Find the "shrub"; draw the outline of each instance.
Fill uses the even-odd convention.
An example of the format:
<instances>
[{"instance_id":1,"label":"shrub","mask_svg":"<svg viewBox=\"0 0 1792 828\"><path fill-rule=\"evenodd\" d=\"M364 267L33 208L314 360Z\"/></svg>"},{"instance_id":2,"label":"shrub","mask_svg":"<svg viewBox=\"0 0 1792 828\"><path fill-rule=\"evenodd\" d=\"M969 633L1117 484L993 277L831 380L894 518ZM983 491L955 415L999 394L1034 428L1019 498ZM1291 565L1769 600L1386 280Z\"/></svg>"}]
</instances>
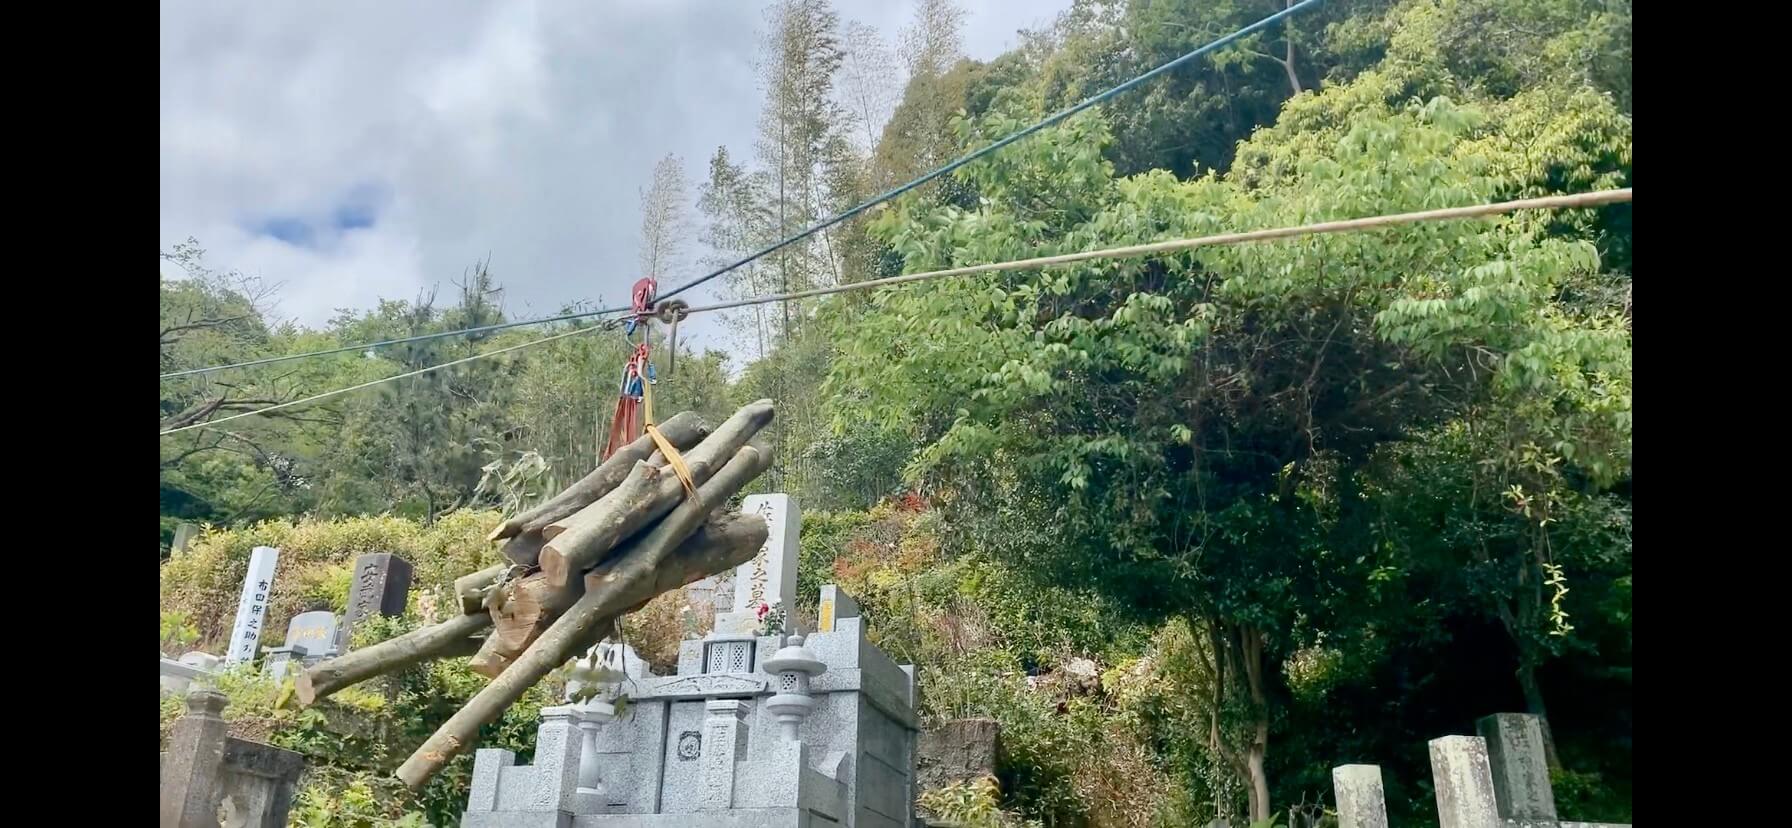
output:
<instances>
[{"instance_id":1,"label":"shrub","mask_svg":"<svg viewBox=\"0 0 1792 828\"><path fill-rule=\"evenodd\" d=\"M173 657L177 657L187 652L199 637L198 629L192 624L186 614L177 610L160 613L160 644L161 652Z\"/></svg>"},{"instance_id":2,"label":"shrub","mask_svg":"<svg viewBox=\"0 0 1792 828\"><path fill-rule=\"evenodd\" d=\"M310 708L298 709L291 701L291 679L276 684L250 665L235 665L218 674L215 685L231 700L224 713L232 735L298 751L309 760L290 821L294 826L378 826L454 825L466 803L472 763L470 752L451 761L423 791L413 795L391 775L401 761L488 681L470 670L465 659L449 659L418 666L342 690ZM425 528L413 521L388 516L327 521L270 521L235 530L208 530L188 550L163 563L161 575L162 640L197 640L215 647L228 635L251 549L264 545L281 548L265 629L278 636L292 615L325 601L339 613L346 607L353 557L368 552L393 552L412 562L416 575L405 614L371 617L356 627L353 645L361 648L440 620L453 579L498 559L484 537L497 520L495 512L456 512ZM541 707L557 699L563 685L552 677L531 690L498 721L480 731L480 745L531 753ZM186 708L179 697L161 700L161 742L165 748L169 729Z\"/></svg>"},{"instance_id":3,"label":"shrub","mask_svg":"<svg viewBox=\"0 0 1792 828\"><path fill-rule=\"evenodd\" d=\"M256 545L280 548L266 619L264 645L279 644L290 617L325 601L338 612L345 611L354 557L363 553L390 552L405 558L414 568L414 586L421 589L450 587L454 578L498 561L498 553L483 537L501 519L496 512L460 511L448 514L427 528L412 520L390 516L351 518L333 521L278 519L236 529L207 528L184 553L177 553L162 564L160 575L160 604L163 612L182 612L197 630L201 647L215 651L227 643L251 552Z\"/></svg>"}]
</instances>

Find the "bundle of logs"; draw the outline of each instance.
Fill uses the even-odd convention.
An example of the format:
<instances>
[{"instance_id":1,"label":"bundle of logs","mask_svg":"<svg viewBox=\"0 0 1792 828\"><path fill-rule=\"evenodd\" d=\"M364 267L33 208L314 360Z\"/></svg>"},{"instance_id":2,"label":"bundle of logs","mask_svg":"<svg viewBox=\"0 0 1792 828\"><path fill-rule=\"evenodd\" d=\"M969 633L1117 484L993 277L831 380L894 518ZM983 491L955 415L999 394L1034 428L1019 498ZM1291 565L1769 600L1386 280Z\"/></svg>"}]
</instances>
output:
<instances>
[{"instance_id":1,"label":"bundle of logs","mask_svg":"<svg viewBox=\"0 0 1792 828\"><path fill-rule=\"evenodd\" d=\"M358 682L435 659L471 655L471 668L493 679L413 753L395 773L411 789L420 789L445 763L474 744L481 727L494 721L530 688L560 666L599 643L621 618L659 595L748 561L766 541L767 527L759 516L725 512L720 508L771 464L770 450L753 439L775 416L771 400L761 400L744 407L713 431L692 412L679 413L659 426L660 434L681 454L695 492L689 490L647 434L618 450L594 471L542 505L507 520L490 534L508 561L455 580L460 616L320 663L298 677L295 694L304 706Z\"/></svg>"}]
</instances>

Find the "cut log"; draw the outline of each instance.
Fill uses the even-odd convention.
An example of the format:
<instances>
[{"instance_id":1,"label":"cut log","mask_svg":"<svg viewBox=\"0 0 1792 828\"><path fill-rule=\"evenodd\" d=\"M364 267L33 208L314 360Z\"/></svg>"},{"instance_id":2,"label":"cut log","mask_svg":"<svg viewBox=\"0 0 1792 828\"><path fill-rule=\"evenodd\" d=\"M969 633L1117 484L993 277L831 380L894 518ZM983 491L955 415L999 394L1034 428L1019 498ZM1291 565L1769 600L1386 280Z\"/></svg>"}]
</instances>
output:
<instances>
[{"instance_id":1,"label":"cut log","mask_svg":"<svg viewBox=\"0 0 1792 828\"><path fill-rule=\"evenodd\" d=\"M454 582L454 592L464 614L473 615L484 611L485 590L498 580L509 568L511 564L497 564L483 570L457 578Z\"/></svg>"},{"instance_id":2,"label":"cut log","mask_svg":"<svg viewBox=\"0 0 1792 828\"><path fill-rule=\"evenodd\" d=\"M494 721L531 687L581 650L601 639L604 618L613 618L623 609L651 599L660 582L660 568L674 550L700 527L708 510L704 504L721 504L770 465L770 453L747 445L698 490L698 498L680 504L643 536L629 545L606 571L588 580L585 594L504 672L451 717L400 766L395 775L413 791L419 790L442 766L474 743L481 727Z\"/></svg>"},{"instance_id":3,"label":"cut log","mask_svg":"<svg viewBox=\"0 0 1792 828\"><path fill-rule=\"evenodd\" d=\"M763 546L769 535L769 528L762 517L736 513L708 523L676 550L660 568L655 585L648 597L625 608L622 614L633 613L661 595L712 575L730 570L750 560ZM606 567L601 566L582 579L588 583L607 575ZM596 630L601 633L612 629L608 620L597 624Z\"/></svg>"},{"instance_id":4,"label":"cut log","mask_svg":"<svg viewBox=\"0 0 1792 828\"><path fill-rule=\"evenodd\" d=\"M501 605L492 608L493 631L469 664L474 671L489 678L495 678L568 608L582 595L582 588L552 587L541 573L536 573L507 584Z\"/></svg>"},{"instance_id":5,"label":"cut log","mask_svg":"<svg viewBox=\"0 0 1792 828\"><path fill-rule=\"evenodd\" d=\"M639 467L609 495L562 521L542 530L546 540L537 561L550 584L565 586L593 567L622 542L668 513L686 497L682 482L674 474L645 472ZM775 410L768 399L745 406L684 457L695 483L701 487L713 472L734 457L772 418ZM625 495L624 489L647 481L634 481L637 473L654 481L652 488L642 493L632 489Z\"/></svg>"},{"instance_id":6,"label":"cut log","mask_svg":"<svg viewBox=\"0 0 1792 828\"><path fill-rule=\"evenodd\" d=\"M644 513L649 509L664 467L657 467L647 462L637 462L623 481L602 498L571 516L542 528L541 537L547 542L552 542L568 532L589 532L600 523L607 521L622 521L625 516L638 512ZM565 542L581 542L574 538Z\"/></svg>"},{"instance_id":7,"label":"cut log","mask_svg":"<svg viewBox=\"0 0 1792 828\"><path fill-rule=\"evenodd\" d=\"M495 541L517 536L532 528L537 530L574 513L597 500L620 484L637 462L647 459L656 452L655 443L645 434L614 453L589 474L547 502L505 521L490 533L488 540ZM687 411L673 416L659 426L660 434L682 451L698 444L709 434L709 428L696 413ZM534 561L516 561L532 566Z\"/></svg>"},{"instance_id":8,"label":"cut log","mask_svg":"<svg viewBox=\"0 0 1792 828\"><path fill-rule=\"evenodd\" d=\"M756 514L725 513L712 515L702 527L674 551L666 563L659 568L659 576L654 588L654 596L679 588L740 564L752 558L765 543L770 530L763 518Z\"/></svg>"},{"instance_id":9,"label":"cut log","mask_svg":"<svg viewBox=\"0 0 1792 828\"><path fill-rule=\"evenodd\" d=\"M544 541L539 530L526 530L522 533L508 538L500 549L500 554L513 563L527 567L535 567L538 563L538 557Z\"/></svg>"},{"instance_id":10,"label":"cut log","mask_svg":"<svg viewBox=\"0 0 1792 828\"><path fill-rule=\"evenodd\" d=\"M297 677L295 689L300 705L308 705L341 689L376 675L392 672L427 660L471 654L480 647L480 640L471 637L492 625L488 614L454 616L444 622L321 662Z\"/></svg>"},{"instance_id":11,"label":"cut log","mask_svg":"<svg viewBox=\"0 0 1792 828\"><path fill-rule=\"evenodd\" d=\"M564 587L553 587L538 572L507 585L501 606L492 610L494 629L468 664L475 672L493 679L503 672L585 592L582 579ZM761 517L736 514L714 515L676 550L661 571L659 585L649 598L702 578L717 570L697 571L718 561L749 559L764 542L768 532Z\"/></svg>"},{"instance_id":12,"label":"cut log","mask_svg":"<svg viewBox=\"0 0 1792 828\"><path fill-rule=\"evenodd\" d=\"M500 551L507 559L522 565L532 567L537 566L541 549L545 542L543 534L545 527L539 523L529 523L521 533L507 539ZM658 468L667 465L667 459L657 451L645 461L651 466Z\"/></svg>"}]
</instances>

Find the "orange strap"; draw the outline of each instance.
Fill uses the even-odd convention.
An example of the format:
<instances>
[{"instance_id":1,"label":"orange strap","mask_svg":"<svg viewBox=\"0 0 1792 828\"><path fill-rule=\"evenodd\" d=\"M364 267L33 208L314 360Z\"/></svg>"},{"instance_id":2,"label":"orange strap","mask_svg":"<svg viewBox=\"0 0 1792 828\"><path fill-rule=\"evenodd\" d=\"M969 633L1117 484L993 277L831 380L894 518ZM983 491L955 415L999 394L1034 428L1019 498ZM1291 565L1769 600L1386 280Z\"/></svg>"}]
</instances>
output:
<instances>
[{"instance_id":1,"label":"orange strap","mask_svg":"<svg viewBox=\"0 0 1792 828\"><path fill-rule=\"evenodd\" d=\"M644 415L644 430L664 455L690 497L695 502L698 498L693 477L681 454L659 430L655 424L652 409L652 385L644 382L643 387L642 407Z\"/></svg>"}]
</instances>

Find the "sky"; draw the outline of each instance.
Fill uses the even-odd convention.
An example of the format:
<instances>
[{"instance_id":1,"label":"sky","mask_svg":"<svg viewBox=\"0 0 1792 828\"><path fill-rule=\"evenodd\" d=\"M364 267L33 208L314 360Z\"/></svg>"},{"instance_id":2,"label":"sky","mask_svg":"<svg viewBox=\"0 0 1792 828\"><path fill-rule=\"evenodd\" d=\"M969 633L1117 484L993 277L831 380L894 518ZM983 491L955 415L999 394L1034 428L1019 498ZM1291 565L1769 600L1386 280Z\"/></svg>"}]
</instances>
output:
<instances>
[{"instance_id":1,"label":"sky","mask_svg":"<svg viewBox=\"0 0 1792 828\"><path fill-rule=\"evenodd\" d=\"M234 269L280 286L273 316L317 327L343 308L366 309L383 299L412 299L435 285L447 300L470 265L488 256L510 319L552 315L571 302L623 301L638 271L639 201L656 161L669 152L681 157L694 190L718 144L738 159L751 157L760 100L755 60L766 4L747 0L557 0L259 4L186 0L162 3L160 26L160 242L163 252L190 236L198 240L212 269ZM1018 44L1018 29L1041 27L1069 5L1069 0L962 0L967 55L987 61ZM877 27L893 46L913 10L913 0L834 0L840 17ZM717 322L697 316L679 333L697 344L728 349Z\"/></svg>"}]
</instances>

